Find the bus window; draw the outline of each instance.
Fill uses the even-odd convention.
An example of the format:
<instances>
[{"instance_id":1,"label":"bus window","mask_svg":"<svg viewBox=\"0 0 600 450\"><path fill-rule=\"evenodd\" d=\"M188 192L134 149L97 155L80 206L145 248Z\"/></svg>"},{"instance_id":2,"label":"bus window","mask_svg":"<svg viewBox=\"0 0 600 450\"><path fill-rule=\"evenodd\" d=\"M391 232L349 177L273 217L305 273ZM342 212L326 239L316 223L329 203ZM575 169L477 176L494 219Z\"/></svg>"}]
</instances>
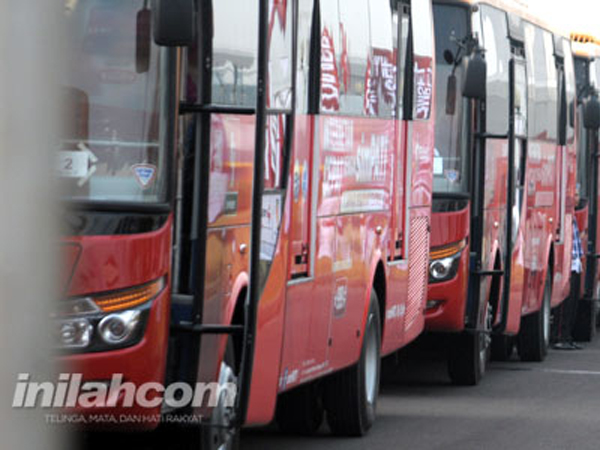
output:
<instances>
[{"instance_id":1,"label":"bus window","mask_svg":"<svg viewBox=\"0 0 600 450\"><path fill-rule=\"evenodd\" d=\"M141 37L136 26L136 18L147 11L142 0L123 2L115 0L92 0L84 2L76 2L65 13L70 71L65 75L64 88L67 116L57 171L65 185L65 192L74 201L154 203L165 201L167 175L166 156L159 144L159 117L160 55L159 48L151 43L142 72L136 57L136 44Z\"/></svg>"},{"instance_id":2,"label":"bus window","mask_svg":"<svg viewBox=\"0 0 600 450\"><path fill-rule=\"evenodd\" d=\"M471 22L473 35L478 39L478 42L481 47L485 47L484 36L482 25L481 9L478 9L472 13L472 18Z\"/></svg>"},{"instance_id":3,"label":"bus window","mask_svg":"<svg viewBox=\"0 0 600 450\"><path fill-rule=\"evenodd\" d=\"M590 68L591 70L591 75L592 83L597 90L600 86L600 63L597 58L591 64Z\"/></svg>"},{"instance_id":4,"label":"bus window","mask_svg":"<svg viewBox=\"0 0 600 450\"><path fill-rule=\"evenodd\" d=\"M333 113L340 110L340 93L341 85L340 74L341 70L340 65L340 42L339 33L340 23L338 11L338 4L337 0L320 0L321 16L321 91L321 101L320 110L324 113Z\"/></svg>"},{"instance_id":5,"label":"bus window","mask_svg":"<svg viewBox=\"0 0 600 450\"><path fill-rule=\"evenodd\" d=\"M434 157L434 192L438 193L461 192L468 192L468 129L469 122L467 119L468 111L466 107L468 101L459 96L456 102L454 114L448 114L444 105L446 101L449 78L453 73L456 77L458 86L462 86L464 74L462 66L455 68L453 64L446 62L443 55L445 51L449 51L456 55L459 48L459 42L468 36L468 10L454 5L434 4L434 18L436 45L436 96L437 100Z\"/></svg>"},{"instance_id":6,"label":"bus window","mask_svg":"<svg viewBox=\"0 0 600 450\"><path fill-rule=\"evenodd\" d=\"M535 139L556 140L557 132L557 113L556 68L554 63L552 35L536 26L526 22L525 27L525 40L528 55L532 55L528 60L528 65L530 85L530 108L532 112L529 130L529 136Z\"/></svg>"},{"instance_id":7,"label":"bus window","mask_svg":"<svg viewBox=\"0 0 600 450\"><path fill-rule=\"evenodd\" d=\"M218 104L252 107L256 105L256 93L257 63L256 59L258 28L256 20L252 20L256 15L258 0L247 0L240 2L233 0L220 0L213 3L214 22L212 92L212 102Z\"/></svg>"},{"instance_id":8,"label":"bus window","mask_svg":"<svg viewBox=\"0 0 600 450\"><path fill-rule=\"evenodd\" d=\"M570 41L564 38L562 41L564 55L565 77L567 116L567 144L570 145L574 143L575 133L574 125L576 120L574 120L576 97L576 83L575 78L573 57L571 52Z\"/></svg>"},{"instance_id":9,"label":"bus window","mask_svg":"<svg viewBox=\"0 0 600 450\"><path fill-rule=\"evenodd\" d=\"M300 0L298 3L297 65L296 76L296 111L300 114L307 114L310 102L309 97L309 93L311 78L311 38L313 23L313 10L314 0Z\"/></svg>"},{"instance_id":10,"label":"bus window","mask_svg":"<svg viewBox=\"0 0 600 450\"><path fill-rule=\"evenodd\" d=\"M293 9L292 5L286 2L269 2L270 9L269 14L269 43L268 92L267 106L274 109L283 110L289 110L292 105L292 20L292 13Z\"/></svg>"},{"instance_id":11,"label":"bus window","mask_svg":"<svg viewBox=\"0 0 600 450\"><path fill-rule=\"evenodd\" d=\"M431 5L430 1L413 1L411 9L413 40L414 65L413 70L414 85L413 100L413 119L424 120L429 119L431 111L433 91L433 74L432 61L434 45L433 38L431 31L431 24L433 20Z\"/></svg>"},{"instance_id":12,"label":"bus window","mask_svg":"<svg viewBox=\"0 0 600 450\"><path fill-rule=\"evenodd\" d=\"M515 118L515 135L522 137L527 137L528 109L528 92L527 85L528 83L526 71L524 66L520 64L515 64L514 101L514 109L513 113Z\"/></svg>"},{"instance_id":13,"label":"bus window","mask_svg":"<svg viewBox=\"0 0 600 450\"><path fill-rule=\"evenodd\" d=\"M345 2L344 6L339 10L340 18L339 30L340 34L339 63L339 79L341 95L340 111L344 114L351 115L362 115L365 110L365 87L368 74L367 62L369 57L370 44L369 39L369 28L365 24L365 18L369 17L368 3L364 1Z\"/></svg>"},{"instance_id":14,"label":"bus window","mask_svg":"<svg viewBox=\"0 0 600 450\"><path fill-rule=\"evenodd\" d=\"M510 49L509 45L506 13L494 8L483 5L482 10L483 31L486 48L487 74L487 132L495 134L505 134L508 130L509 104L509 71Z\"/></svg>"},{"instance_id":15,"label":"bus window","mask_svg":"<svg viewBox=\"0 0 600 450\"><path fill-rule=\"evenodd\" d=\"M405 92L405 80L407 73L407 64L409 56L409 50L408 46L410 26L410 18L408 6L398 2L393 5L397 8L393 11L393 38L397 63L397 92L396 96L397 100L397 116L402 119L410 117L410 111L405 111L405 104L404 100Z\"/></svg>"},{"instance_id":16,"label":"bus window","mask_svg":"<svg viewBox=\"0 0 600 450\"><path fill-rule=\"evenodd\" d=\"M580 102L584 97L586 87L591 83L590 76L590 71L591 73L589 62L588 60L583 58L578 57L574 59L574 65L576 81L577 91L577 97Z\"/></svg>"},{"instance_id":17,"label":"bus window","mask_svg":"<svg viewBox=\"0 0 600 450\"><path fill-rule=\"evenodd\" d=\"M369 62L365 98L365 113L371 116L392 117L395 111L397 90L396 57L397 51L392 30L393 23L392 21L390 5L388 0L370 0L369 5L371 38L370 42L371 52Z\"/></svg>"}]
</instances>

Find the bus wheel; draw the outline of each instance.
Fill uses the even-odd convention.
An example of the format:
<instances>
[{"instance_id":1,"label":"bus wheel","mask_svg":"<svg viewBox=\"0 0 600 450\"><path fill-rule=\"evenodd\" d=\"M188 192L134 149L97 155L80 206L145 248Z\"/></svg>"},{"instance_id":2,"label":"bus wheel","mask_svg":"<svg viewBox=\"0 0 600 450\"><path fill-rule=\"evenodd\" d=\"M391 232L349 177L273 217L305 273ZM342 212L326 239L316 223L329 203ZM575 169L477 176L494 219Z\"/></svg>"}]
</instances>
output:
<instances>
[{"instance_id":1,"label":"bus wheel","mask_svg":"<svg viewBox=\"0 0 600 450\"><path fill-rule=\"evenodd\" d=\"M540 362L544 360L547 354L550 341L552 280L550 274L548 274L545 283L543 300L541 309L537 312L529 315L522 318L521 326L521 330L518 337L518 349L519 355L522 361Z\"/></svg>"},{"instance_id":2,"label":"bus wheel","mask_svg":"<svg viewBox=\"0 0 600 450\"><path fill-rule=\"evenodd\" d=\"M201 450L236 450L239 446L239 429L236 424L235 405L235 395L239 390L234 347L231 337L228 341L224 358L221 364L218 381L219 385L219 395L217 405L213 410L210 420L210 426L203 428L201 436L202 443ZM228 389L227 386L236 386L235 393L233 389Z\"/></svg>"},{"instance_id":3,"label":"bus wheel","mask_svg":"<svg viewBox=\"0 0 600 450\"><path fill-rule=\"evenodd\" d=\"M311 383L281 394L278 398L277 403L276 420L281 430L287 433L306 435L311 435L317 432L321 426L324 418L324 410L322 402L322 396L317 383Z\"/></svg>"},{"instance_id":4,"label":"bus wheel","mask_svg":"<svg viewBox=\"0 0 600 450\"><path fill-rule=\"evenodd\" d=\"M575 341L582 341L589 342L593 340L596 334L596 329L598 309L597 302L594 300L586 300L580 299L577 308L577 315L573 330L573 337Z\"/></svg>"},{"instance_id":5,"label":"bus wheel","mask_svg":"<svg viewBox=\"0 0 600 450\"><path fill-rule=\"evenodd\" d=\"M376 406L379 389L380 369L381 329L377 294L373 290L371 294L369 313L366 323L360 357L358 363L331 376L324 387L324 394L327 422L333 434L340 436L364 436L371 427L375 419Z\"/></svg>"},{"instance_id":6,"label":"bus wheel","mask_svg":"<svg viewBox=\"0 0 600 450\"><path fill-rule=\"evenodd\" d=\"M448 372L451 380L455 385L472 386L477 385L485 373L490 358L491 330L493 317L492 312L492 307L488 304L486 311L486 318L483 330L462 333L456 337L450 349L448 357Z\"/></svg>"},{"instance_id":7,"label":"bus wheel","mask_svg":"<svg viewBox=\"0 0 600 450\"><path fill-rule=\"evenodd\" d=\"M508 361L511 357L514 350L514 346L515 342L514 337L505 335L492 335L491 350L491 359L494 361Z\"/></svg>"}]
</instances>

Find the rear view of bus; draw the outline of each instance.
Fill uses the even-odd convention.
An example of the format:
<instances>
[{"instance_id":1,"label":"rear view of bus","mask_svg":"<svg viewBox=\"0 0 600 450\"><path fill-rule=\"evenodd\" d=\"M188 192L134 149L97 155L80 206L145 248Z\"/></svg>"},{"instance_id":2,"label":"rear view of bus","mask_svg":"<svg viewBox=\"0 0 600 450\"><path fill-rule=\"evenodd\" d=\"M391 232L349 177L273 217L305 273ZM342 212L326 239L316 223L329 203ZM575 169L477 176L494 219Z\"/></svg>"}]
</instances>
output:
<instances>
[{"instance_id":1,"label":"rear view of bus","mask_svg":"<svg viewBox=\"0 0 600 450\"><path fill-rule=\"evenodd\" d=\"M434 1L438 79L437 86L438 102L434 164L434 192L429 296L426 314L428 330L443 335L451 380L459 384L476 384L483 374L491 352L502 360L511 355L514 342L518 342L521 359L540 360L545 357L550 337L550 311L568 295L575 164L574 130L572 121L567 120L567 104L574 101L574 76L567 39L546 29L519 9L500 2ZM510 338L519 332L518 340Z\"/></svg>"}]
</instances>

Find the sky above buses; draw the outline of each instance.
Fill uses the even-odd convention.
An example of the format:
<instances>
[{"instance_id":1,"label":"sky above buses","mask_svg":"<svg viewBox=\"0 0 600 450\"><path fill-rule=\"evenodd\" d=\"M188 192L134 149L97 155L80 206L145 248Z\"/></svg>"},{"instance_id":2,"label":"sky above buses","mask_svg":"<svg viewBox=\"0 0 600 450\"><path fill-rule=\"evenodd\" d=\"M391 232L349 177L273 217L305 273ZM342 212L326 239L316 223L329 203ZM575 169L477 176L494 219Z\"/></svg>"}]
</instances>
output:
<instances>
[{"instance_id":1,"label":"sky above buses","mask_svg":"<svg viewBox=\"0 0 600 450\"><path fill-rule=\"evenodd\" d=\"M520 0L519 2L527 5L531 13L538 14L548 23L558 27L566 32L574 31L592 34L600 38L600 0Z\"/></svg>"}]
</instances>

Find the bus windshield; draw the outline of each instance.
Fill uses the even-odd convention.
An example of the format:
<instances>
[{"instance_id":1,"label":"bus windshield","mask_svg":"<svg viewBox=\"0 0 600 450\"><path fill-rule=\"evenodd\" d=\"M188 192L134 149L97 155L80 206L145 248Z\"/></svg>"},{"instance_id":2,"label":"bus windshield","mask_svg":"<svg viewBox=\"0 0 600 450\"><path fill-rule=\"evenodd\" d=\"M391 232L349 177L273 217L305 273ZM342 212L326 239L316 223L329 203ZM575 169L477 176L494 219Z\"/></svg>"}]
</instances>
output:
<instances>
[{"instance_id":1,"label":"bus windshield","mask_svg":"<svg viewBox=\"0 0 600 450\"><path fill-rule=\"evenodd\" d=\"M159 48L152 43L150 28L150 11L145 0L65 0L65 14L67 29L67 67L64 90L66 117L56 170L64 183L66 196L74 201L155 203L165 201L166 172L165 159L159 144Z\"/></svg>"},{"instance_id":2,"label":"bus windshield","mask_svg":"<svg viewBox=\"0 0 600 450\"><path fill-rule=\"evenodd\" d=\"M463 71L460 64L454 72L456 79L456 99L454 111L448 111L446 107L449 79L453 72L454 65L446 61L444 57L444 52L449 51L455 56L459 48L458 42L464 39L468 33L468 16L466 8L446 5L434 5L434 16L436 47L436 94L437 98L434 161L434 183L433 190L437 193L468 193L468 165L467 152L468 114L467 101L463 99L460 90L462 85Z\"/></svg>"}]
</instances>

